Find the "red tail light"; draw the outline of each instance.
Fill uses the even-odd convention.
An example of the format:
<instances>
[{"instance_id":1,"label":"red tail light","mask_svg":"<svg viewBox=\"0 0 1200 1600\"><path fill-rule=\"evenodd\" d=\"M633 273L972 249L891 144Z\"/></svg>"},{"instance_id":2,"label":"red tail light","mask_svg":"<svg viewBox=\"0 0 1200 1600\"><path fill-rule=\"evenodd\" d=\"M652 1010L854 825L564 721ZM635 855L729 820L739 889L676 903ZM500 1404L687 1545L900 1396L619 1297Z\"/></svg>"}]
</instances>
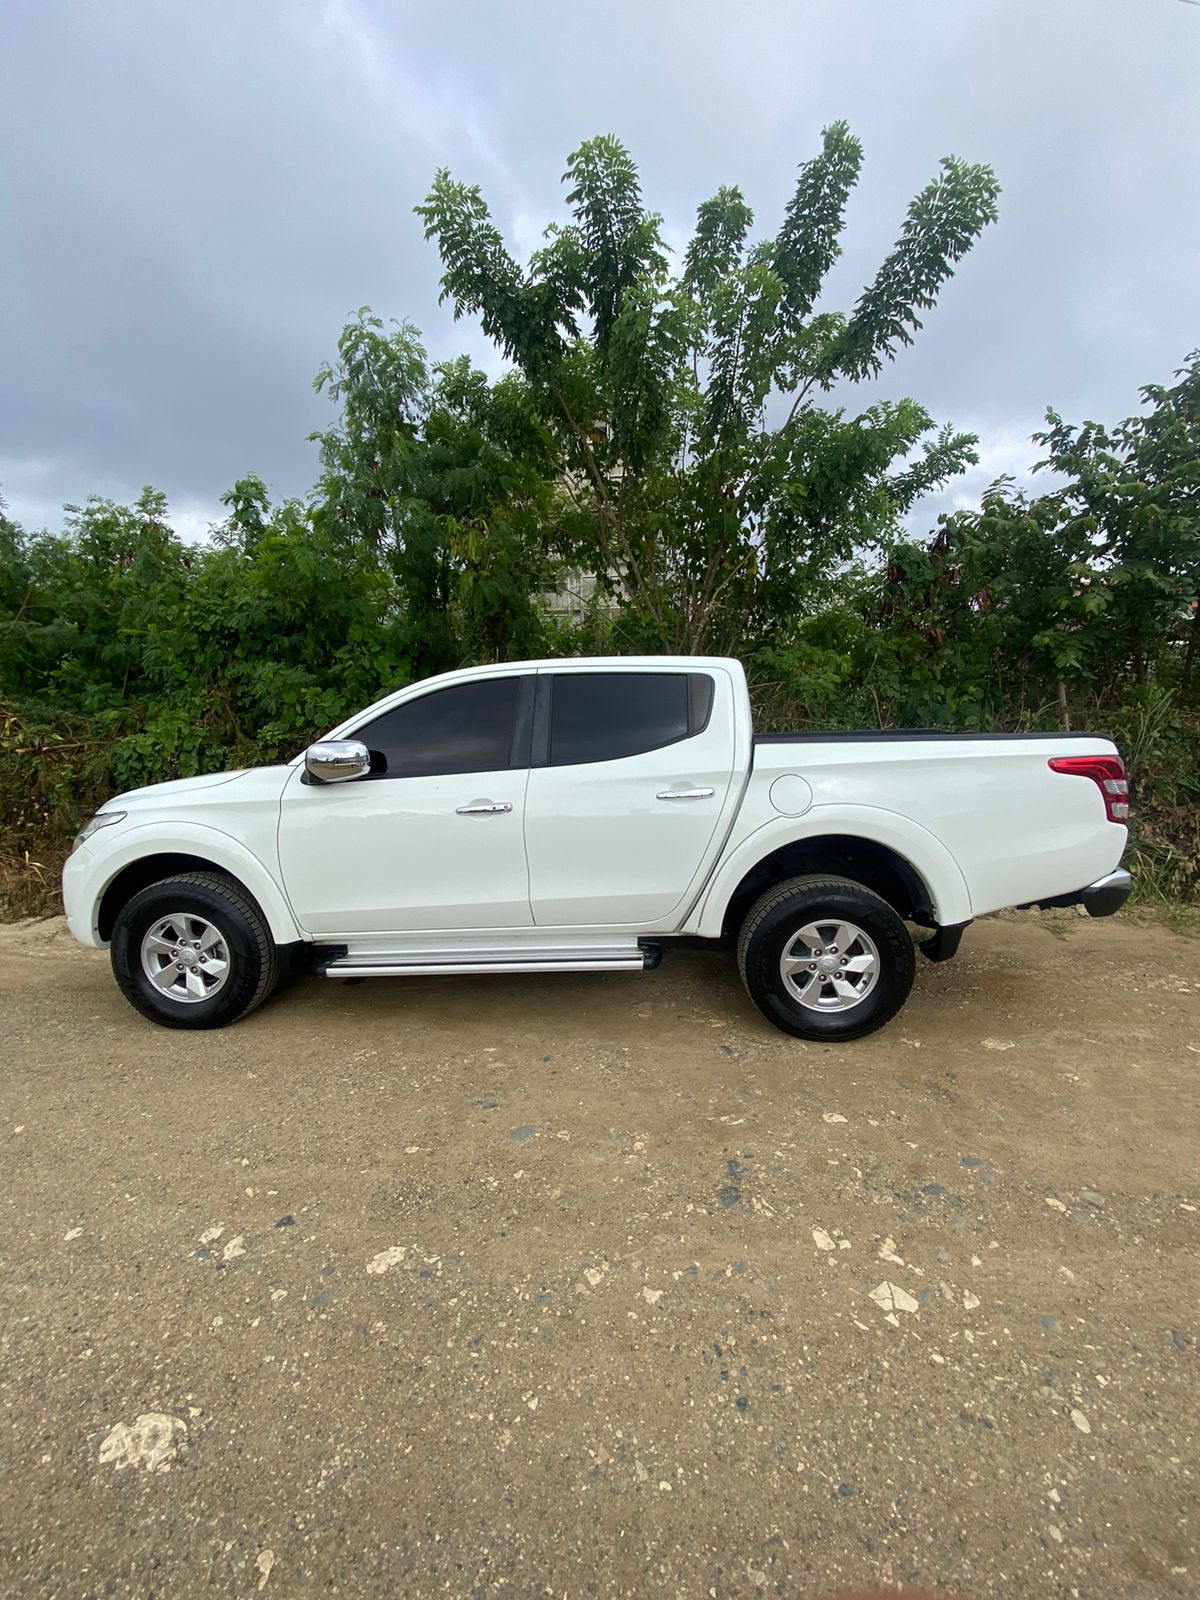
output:
<instances>
[{"instance_id":1,"label":"red tail light","mask_svg":"<svg viewBox=\"0 0 1200 1600\"><path fill-rule=\"evenodd\" d=\"M1102 792L1108 821L1126 826L1129 817L1128 786L1124 764L1119 755L1083 756L1051 758L1048 766L1055 772L1087 778L1096 783Z\"/></svg>"}]
</instances>

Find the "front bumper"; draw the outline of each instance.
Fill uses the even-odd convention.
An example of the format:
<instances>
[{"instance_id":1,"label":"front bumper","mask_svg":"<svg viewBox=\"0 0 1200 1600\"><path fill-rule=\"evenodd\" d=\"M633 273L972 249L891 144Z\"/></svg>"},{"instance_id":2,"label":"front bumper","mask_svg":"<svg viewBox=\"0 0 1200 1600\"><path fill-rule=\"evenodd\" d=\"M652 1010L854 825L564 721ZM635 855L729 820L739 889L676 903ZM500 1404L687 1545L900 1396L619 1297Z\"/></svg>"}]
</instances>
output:
<instances>
[{"instance_id":1,"label":"front bumper","mask_svg":"<svg viewBox=\"0 0 1200 1600\"><path fill-rule=\"evenodd\" d=\"M1039 909L1061 908L1082 905L1090 916L1101 917L1112 915L1124 905L1132 890L1132 877L1125 868L1117 868L1080 890L1031 903Z\"/></svg>"},{"instance_id":2,"label":"front bumper","mask_svg":"<svg viewBox=\"0 0 1200 1600\"><path fill-rule=\"evenodd\" d=\"M86 843L76 846L64 864L62 875L62 895L69 931L80 944L92 948L105 948L107 942L100 938L96 925L100 894L103 884L98 881L97 872L100 864Z\"/></svg>"}]
</instances>

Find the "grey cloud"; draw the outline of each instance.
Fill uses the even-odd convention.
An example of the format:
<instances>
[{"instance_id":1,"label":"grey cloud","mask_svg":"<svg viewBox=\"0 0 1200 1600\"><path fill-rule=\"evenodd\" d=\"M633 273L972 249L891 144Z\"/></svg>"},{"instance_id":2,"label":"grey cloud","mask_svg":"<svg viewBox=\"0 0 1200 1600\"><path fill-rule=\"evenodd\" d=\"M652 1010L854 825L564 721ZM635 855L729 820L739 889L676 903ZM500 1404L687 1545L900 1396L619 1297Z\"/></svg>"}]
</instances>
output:
<instances>
[{"instance_id":1,"label":"grey cloud","mask_svg":"<svg viewBox=\"0 0 1200 1600\"><path fill-rule=\"evenodd\" d=\"M17 516L36 524L93 489L126 496L152 480L196 523L238 474L258 470L279 494L304 492L316 470L307 435L330 411L309 382L357 304L418 323L434 355L485 350L479 335L437 304L438 263L411 211L440 163L485 187L499 222L524 251L559 212L564 155L587 134L613 130L629 144L672 237L685 238L696 203L725 181L741 184L765 233L784 206L796 163L814 150L822 124L844 115L867 146L863 180L852 202L847 248L829 286L832 304L848 305L896 234L907 202L948 152L995 164L1004 187L1001 219L965 262L917 341L879 381L880 395L915 394L936 416L979 431L1000 471L1052 402L1069 415L1114 418L1133 408L1139 383L1165 378L1200 338L1200 122L1195 115L1200 13L1173 0L1094 0L1089 6L996 0L957 6L642 1L587 8L514 0L504 4L209 0L202 8L111 0L104 7L11 0L0 23L3 370L0 374L0 488Z\"/></svg>"}]
</instances>

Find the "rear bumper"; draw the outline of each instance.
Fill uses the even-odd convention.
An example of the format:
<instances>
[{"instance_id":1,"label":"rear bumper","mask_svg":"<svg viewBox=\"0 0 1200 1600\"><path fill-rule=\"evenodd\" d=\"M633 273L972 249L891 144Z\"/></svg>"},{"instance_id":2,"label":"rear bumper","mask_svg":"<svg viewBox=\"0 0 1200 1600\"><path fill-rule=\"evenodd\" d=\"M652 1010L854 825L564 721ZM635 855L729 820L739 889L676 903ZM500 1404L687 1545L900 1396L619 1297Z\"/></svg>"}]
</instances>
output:
<instances>
[{"instance_id":1,"label":"rear bumper","mask_svg":"<svg viewBox=\"0 0 1200 1600\"><path fill-rule=\"evenodd\" d=\"M1099 917L1112 915L1120 909L1129 897L1132 889L1132 877L1125 868L1117 868L1082 889L1032 903L1040 909L1067 907L1082 905L1090 916Z\"/></svg>"},{"instance_id":2,"label":"rear bumper","mask_svg":"<svg viewBox=\"0 0 1200 1600\"><path fill-rule=\"evenodd\" d=\"M1080 900L1090 916L1099 917L1111 915L1119 910L1127 900L1132 890L1132 877L1126 869L1118 868L1081 890Z\"/></svg>"}]
</instances>

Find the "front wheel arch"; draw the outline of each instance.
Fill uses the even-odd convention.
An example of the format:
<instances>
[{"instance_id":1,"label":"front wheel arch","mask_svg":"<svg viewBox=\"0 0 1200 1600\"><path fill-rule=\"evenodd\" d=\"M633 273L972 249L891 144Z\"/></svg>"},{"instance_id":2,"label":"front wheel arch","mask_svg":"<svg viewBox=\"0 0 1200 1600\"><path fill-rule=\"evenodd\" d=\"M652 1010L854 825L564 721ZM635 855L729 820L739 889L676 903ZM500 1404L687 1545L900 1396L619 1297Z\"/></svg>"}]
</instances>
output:
<instances>
[{"instance_id":1,"label":"front wheel arch","mask_svg":"<svg viewBox=\"0 0 1200 1600\"><path fill-rule=\"evenodd\" d=\"M101 939L110 942L121 910L137 894L154 883L182 874L195 873L213 873L228 877L235 882L243 893L250 893L238 879L207 858L172 851L140 857L122 868L111 881L102 894L97 915L97 930Z\"/></svg>"},{"instance_id":2,"label":"front wheel arch","mask_svg":"<svg viewBox=\"0 0 1200 1600\"><path fill-rule=\"evenodd\" d=\"M197 872L215 873L233 881L242 893L253 899L269 926L275 943L282 946L302 941L303 936L286 897L277 871L235 838L210 827L188 823L172 825L160 848L154 847L156 841L148 837L140 849L137 829L117 859L119 864L99 896L96 908L96 930L101 941L109 941L122 906L149 884L180 873Z\"/></svg>"}]
</instances>

